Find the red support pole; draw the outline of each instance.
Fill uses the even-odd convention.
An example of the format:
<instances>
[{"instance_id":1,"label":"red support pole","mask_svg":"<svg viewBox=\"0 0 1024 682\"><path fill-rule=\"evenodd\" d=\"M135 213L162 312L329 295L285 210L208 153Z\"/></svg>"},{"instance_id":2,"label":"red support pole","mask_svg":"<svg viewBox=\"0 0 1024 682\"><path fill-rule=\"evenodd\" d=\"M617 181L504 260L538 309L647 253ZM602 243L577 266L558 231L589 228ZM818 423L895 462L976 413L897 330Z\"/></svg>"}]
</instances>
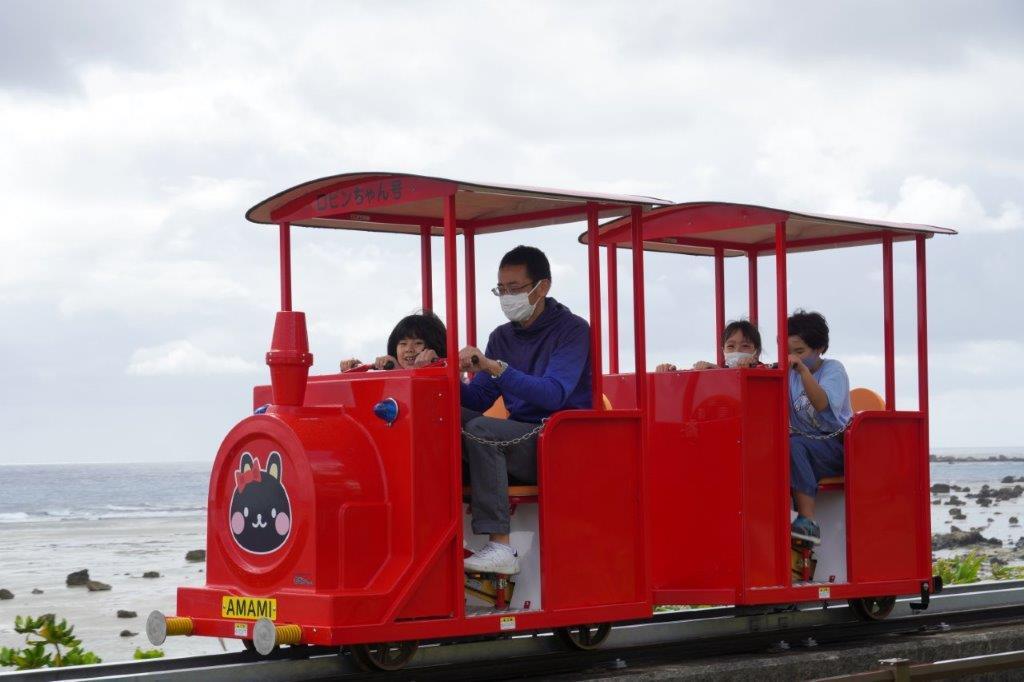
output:
<instances>
[{"instance_id":1,"label":"red support pole","mask_svg":"<svg viewBox=\"0 0 1024 682\"><path fill-rule=\"evenodd\" d=\"M607 269L608 307L609 374L615 374L619 372L619 347L617 266L617 246L610 243L607 247Z\"/></svg>"},{"instance_id":2,"label":"red support pole","mask_svg":"<svg viewBox=\"0 0 1024 682\"><path fill-rule=\"evenodd\" d=\"M598 241L598 209L594 203L588 202L586 206L588 239L587 243L588 259L589 292L590 334L591 349L590 349L592 393L592 401L593 409L602 409L603 403L601 329L601 306L600 265Z\"/></svg>"},{"instance_id":3,"label":"red support pole","mask_svg":"<svg viewBox=\"0 0 1024 682\"><path fill-rule=\"evenodd\" d=\"M748 254L748 295L749 303L748 318L756 327L758 323L758 284L757 253L751 250Z\"/></svg>"},{"instance_id":4,"label":"red support pole","mask_svg":"<svg viewBox=\"0 0 1024 682\"><path fill-rule=\"evenodd\" d=\"M789 446L788 439L784 434L788 434L790 398L789 380L790 372L788 361L788 333L787 314L788 308L787 285L786 222L776 223L775 238L776 270L777 323L778 335L777 344L778 360L781 377L781 422L780 427L781 439L785 444L785 449L780 455L781 479L788 488L790 481L790 472L788 450ZM777 537L788 537L789 523L789 505L780 508L777 520ZM790 553L779 553L778 576L788 582L790 574Z\"/></svg>"},{"instance_id":5,"label":"red support pole","mask_svg":"<svg viewBox=\"0 0 1024 682\"><path fill-rule=\"evenodd\" d=\"M457 282L457 258L456 237L455 194L445 197L444 212L444 246L446 309L448 372L454 379L453 387L458 388L459 374L458 352L459 353ZM459 398L456 394L453 398L457 405Z\"/></svg>"},{"instance_id":6,"label":"red support pole","mask_svg":"<svg viewBox=\"0 0 1024 682\"><path fill-rule=\"evenodd\" d=\"M443 230L445 291L446 295L447 372L450 392L449 429L451 435L450 450L451 491L461 491L462 444L461 435L461 405L458 334L457 261L456 231L457 227L455 193L444 197ZM456 535L451 547L453 565L461 566L463 549L462 528L461 523L455 523ZM458 519L461 515L461 494L451 494L451 519ZM463 588L464 576L458 570L452 577L451 589L458 595ZM464 610L464 600L458 599L455 617L462 617Z\"/></svg>"},{"instance_id":7,"label":"red support pole","mask_svg":"<svg viewBox=\"0 0 1024 682\"><path fill-rule=\"evenodd\" d=\"M927 292L925 247L926 241L924 235L917 235L916 240L917 282L917 337L919 400L918 410L927 416L929 406L928 387L928 353L927 330Z\"/></svg>"},{"instance_id":8,"label":"red support pole","mask_svg":"<svg viewBox=\"0 0 1024 682\"><path fill-rule=\"evenodd\" d=\"M883 250L883 293L885 376L885 393L886 409L892 412L895 408L894 326L893 257L893 241L891 232L885 232L883 236L882 244Z\"/></svg>"},{"instance_id":9,"label":"red support pole","mask_svg":"<svg viewBox=\"0 0 1024 682\"><path fill-rule=\"evenodd\" d=\"M928 376L927 307L927 282L925 249L926 241L925 235L919 234L916 238L917 294L917 341L918 363L918 410L923 416L923 421L919 456L921 463L917 494L924 500L928 499L928 460L930 452ZM931 536L931 515L927 505L923 502L919 506L919 515L922 531L919 542L919 554L921 566L926 576L930 567L930 554L927 550Z\"/></svg>"},{"instance_id":10,"label":"red support pole","mask_svg":"<svg viewBox=\"0 0 1024 682\"><path fill-rule=\"evenodd\" d=\"M775 246L776 254L776 289L777 297L778 359L779 367L788 369L788 337L787 320L788 316L786 244L785 225L784 221L776 224ZM784 385L788 379L788 371L784 375ZM788 389L785 402L788 410Z\"/></svg>"},{"instance_id":11,"label":"red support pole","mask_svg":"<svg viewBox=\"0 0 1024 682\"><path fill-rule=\"evenodd\" d=\"M637 407L643 415L646 406L647 395L645 320L644 273L643 255L642 208L634 205L631 209L631 240L633 264L634 314L634 345L637 398L636 403Z\"/></svg>"},{"instance_id":12,"label":"red support pole","mask_svg":"<svg viewBox=\"0 0 1024 682\"><path fill-rule=\"evenodd\" d=\"M724 351L721 341L721 337L725 327L725 305L724 272L724 248L715 246L714 253L716 319L715 342L717 363L720 367L724 365Z\"/></svg>"},{"instance_id":13,"label":"red support pole","mask_svg":"<svg viewBox=\"0 0 1024 682\"><path fill-rule=\"evenodd\" d=\"M292 310L291 254L290 239L290 224L286 222L279 225L279 242L281 305L281 310L287 312Z\"/></svg>"},{"instance_id":14,"label":"red support pole","mask_svg":"<svg viewBox=\"0 0 1024 682\"><path fill-rule=\"evenodd\" d=\"M466 333L467 345L476 347L477 341L475 266L475 236L472 228L467 226L463 230L465 253L465 280L466 292L465 296L466 302Z\"/></svg>"},{"instance_id":15,"label":"red support pole","mask_svg":"<svg viewBox=\"0 0 1024 682\"><path fill-rule=\"evenodd\" d=\"M431 242L431 225L423 225L420 227L421 263L421 285L422 307L425 311L433 311L432 294L432 265Z\"/></svg>"}]
</instances>

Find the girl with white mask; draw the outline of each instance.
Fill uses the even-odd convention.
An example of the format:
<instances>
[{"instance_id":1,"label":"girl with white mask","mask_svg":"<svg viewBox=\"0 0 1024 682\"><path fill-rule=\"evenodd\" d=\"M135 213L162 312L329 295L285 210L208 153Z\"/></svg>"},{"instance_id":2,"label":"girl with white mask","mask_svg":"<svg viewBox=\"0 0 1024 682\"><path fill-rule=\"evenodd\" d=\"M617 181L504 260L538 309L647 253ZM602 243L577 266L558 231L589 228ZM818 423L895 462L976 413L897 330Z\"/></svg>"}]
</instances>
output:
<instances>
[{"instance_id":1,"label":"girl with white mask","mask_svg":"<svg viewBox=\"0 0 1024 682\"><path fill-rule=\"evenodd\" d=\"M723 331L721 338L725 362L723 366L729 368L752 367L760 366L761 342L761 336L756 326L747 320L736 320L729 323ZM702 370L718 368L717 364L706 361L699 361L693 364L693 369ZM669 363L662 363L655 368L657 372L677 371L678 367Z\"/></svg>"}]
</instances>

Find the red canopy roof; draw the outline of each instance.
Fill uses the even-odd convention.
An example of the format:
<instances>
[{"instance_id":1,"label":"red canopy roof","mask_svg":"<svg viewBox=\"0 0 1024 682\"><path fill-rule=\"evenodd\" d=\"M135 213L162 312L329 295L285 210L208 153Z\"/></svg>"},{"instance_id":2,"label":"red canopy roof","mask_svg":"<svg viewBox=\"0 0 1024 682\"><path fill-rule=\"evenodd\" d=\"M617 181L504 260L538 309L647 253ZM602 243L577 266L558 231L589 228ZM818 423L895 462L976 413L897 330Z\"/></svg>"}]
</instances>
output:
<instances>
[{"instance_id":1,"label":"red canopy roof","mask_svg":"<svg viewBox=\"0 0 1024 682\"><path fill-rule=\"evenodd\" d=\"M740 256L751 252L768 253L775 249L775 223L786 221L787 252L797 252L880 243L883 232L892 233L894 241L908 241L923 233L928 238L935 234L957 234L954 230L935 226L841 217L784 210L753 205L717 202L692 202L655 209L642 216L644 250L700 255L713 255L716 248L722 248L725 256ZM604 224L600 229L599 245L615 244L630 247L631 221L627 217ZM581 243L587 243L587 234L580 235Z\"/></svg>"},{"instance_id":2,"label":"red canopy roof","mask_svg":"<svg viewBox=\"0 0 1024 682\"><path fill-rule=\"evenodd\" d=\"M645 208L668 205L672 202L652 197L582 192L555 189L497 184L484 184L402 173L362 172L335 175L303 183L275 195L250 208L245 217L255 223L274 224L282 222L313 227L419 234L421 225L430 225L434 234L442 233L444 197L456 192L456 220L459 230L470 226L477 234L578 221L585 216L587 202L598 204L599 217L609 218L627 214L630 206L639 205Z\"/></svg>"}]
</instances>

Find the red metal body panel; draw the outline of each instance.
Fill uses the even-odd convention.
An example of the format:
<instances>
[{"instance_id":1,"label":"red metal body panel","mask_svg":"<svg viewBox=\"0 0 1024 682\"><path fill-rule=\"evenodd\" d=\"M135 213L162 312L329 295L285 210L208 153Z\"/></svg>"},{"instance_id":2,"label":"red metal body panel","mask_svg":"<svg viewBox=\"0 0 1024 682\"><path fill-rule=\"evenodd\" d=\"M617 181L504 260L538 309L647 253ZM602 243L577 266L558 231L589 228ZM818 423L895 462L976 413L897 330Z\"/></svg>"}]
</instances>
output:
<instances>
[{"instance_id":1,"label":"red metal body panel","mask_svg":"<svg viewBox=\"0 0 1024 682\"><path fill-rule=\"evenodd\" d=\"M538 461L540 496L540 529L542 545L543 606L557 610L615 604L635 607L637 614L650 615L650 599L644 557L644 510L642 498L636 492L642 488L643 473L641 461L642 426L640 413L632 410L594 411L573 410L556 413L547 423L541 439Z\"/></svg>"},{"instance_id":2,"label":"red metal body panel","mask_svg":"<svg viewBox=\"0 0 1024 682\"><path fill-rule=\"evenodd\" d=\"M278 604L277 622L302 625L304 642L332 644L498 632L502 613L468 618L463 614L460 473L450 449L452 426L446 368L317 376L309 379L303 408L271 408L267 414L247 418L228 434L214 464L209 501L207 587L179 589L178 614L196 619L196 634L234 637L234 620L221 618L221 598L230 595L274 597ZM637 411L569 411L550 418L539 445L539 463L543 611L516 614L518 630L641 617L652 612L643 556L643 500L637 494L641 479L641 418ZM281 479L291 503L289 535L279 550L263 555L246 551L233 540L229 511L242 451L266 463L272 451L281 455ZM389 396L399 402L399 417L391 427L371 413L374 404ZM254 389L254 406L263 405L271 396L270 385Z\"/></svg>"},{"instance_id":3,"label":"red metal body panel","mask_svg":"<svg viewBox=\"0 0 1024 682\"><path fill-rule=\"evenodd\" d=\"M788 483L783 482L778 453L785 450L778 424L778 399L781 373L776 370L738 370L690 371L652 374L650 378L650 446L647 458L649 519L652 538L700 538L692 543L652 541L652 580L655 603L679 603L678 599L700 597L700 603L735 603L744 586L781 584L776 558L784 550L788 553L788 528L781 538L773 518L788 502ZM707 533L707 520L714 516L715 532Z\"/></svg>"},{"instance_id":4,"label":"red metal body panel","mask_svg":"<svg viewBox=\"0 0 1024 682\"><path fill-rule=\"evenodd\" d=\"M792 585L790 575L788 431L782 427L784 373L766 368L655 373L648 376L650 437L647 459L648 528L652 538L651 580L654 603L761 604L820 600L818 585ZM828 585L831 599L914 593L930 575L930 538L926 435L921 413L875 412L858 414L848 432L846 481L848 582ZM605 392L616 407L629 407L636 386L633 374L606 375ZM691 543L665 542L663 538L700 538ZM715 533L706 532L709 513L715 516Z\"/></svg>"},{"instance_id":5,"label":"red metal body panel","mask_svg":"<svg viewBox=\"0 0 1024 682\"><path fill-rule=\"evenodd\" d=\"M924 580L930 576L930 502L927 482L928 454L925 444L925 420L919 412L863 412L856 416L846 438L846 488L849 571L850 581L858 583L903 579Z\"/></svg>"}]
</instances>

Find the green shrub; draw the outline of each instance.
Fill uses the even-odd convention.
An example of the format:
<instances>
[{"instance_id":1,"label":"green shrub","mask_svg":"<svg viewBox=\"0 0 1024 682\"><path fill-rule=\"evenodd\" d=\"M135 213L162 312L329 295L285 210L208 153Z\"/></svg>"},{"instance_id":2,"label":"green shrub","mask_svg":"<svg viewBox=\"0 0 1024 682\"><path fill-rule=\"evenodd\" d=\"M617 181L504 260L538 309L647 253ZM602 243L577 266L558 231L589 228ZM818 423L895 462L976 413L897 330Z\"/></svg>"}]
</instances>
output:
<instances>
[{"instance_id":1,"label":"green shrub","mask_svg":"<svg viewBox=\"0 0 1024 682\"><path fill-rule=\"evenodd\" d=\"M93 653L82 649L80 640L76 639L73 634L74 626L69 626L66 620L62 618L58 624L54 614L45 614L36 618L17 616L15 620L15 632L26 635L26 648L20 650L7 647L0 647L0 666L10 666L20 670L50 667L60 667L100 663L101 659ZM49 652L48 647L54 648Z\"/></svg>"},{"instance_id":2,"label":"green shrub","mask_svg":"<svg viewBox=\"0 0 1024 682\"><path fill-rule=\"evenodd\" d=\"M995 562L990 562L990 565L993 579L998 580L1018 580L1024 578L1024 566L1008 566Z\"/></svg>"},{"instance_id":3,"label":"green shrub","mask_svg":"<svg viewBox=\"0 0 1024 682\"><path fill-rule=\"evenodd\" d=\"M977 582L979 579L978 575L984 559L973 551L965 556L956 556L946 559L938 559L933 566L933 574L940 576L944 584L959 584Z\"/></svg>"},{"instance_id":4,"label":"green shrub","mask_svg":"<svg viewBox=\"0 0 1024 682\"><path fill-rule=\"evenodd\" d=\"M144 650L137 647L132 658L139 660L162 658L166 654L160 649L156 649Z\"/></svg>"}]
</instances>

